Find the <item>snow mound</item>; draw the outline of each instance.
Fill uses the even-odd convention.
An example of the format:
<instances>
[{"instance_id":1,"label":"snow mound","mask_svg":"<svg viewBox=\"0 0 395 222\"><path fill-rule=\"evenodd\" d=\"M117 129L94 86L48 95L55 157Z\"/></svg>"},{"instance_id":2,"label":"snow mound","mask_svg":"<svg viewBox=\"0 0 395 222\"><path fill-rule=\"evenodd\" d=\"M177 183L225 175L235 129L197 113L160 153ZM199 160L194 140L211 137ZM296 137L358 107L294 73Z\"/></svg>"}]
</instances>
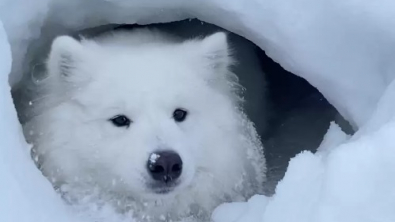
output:
<instances>
[{"instance_id":1,"label":"snow mound","mask_svg":"<svg viewBox=\"0 0 395 222\"><path fill-rule=\"evenodd\" d=\"M391 0L362 1L346 0L286 0L280 1L258 0L202 0L198 1L168 0L135 1L117 0L37 0L33 2L28 0L0 0L0 20L4 26L0 27L0 132L2 136L0 143L0 222L27 222L32 220L41 222L64 221L78 221L55 193L30 160L29 147L24 141L12 102L7 78L10 72L10 84L15 84L28 69L30 61L26 58L40 46L34 44L38 38L49 39L58 34L80 29L111 23L141 23L166 22L193 17L215 24L248 38L265 50L268 55L288 70L304 78L321 91L325 96L359 131L350 140L333 124L318 153L303 152L292 160L284 179L279 184L273 197L254 196L248 203L231 203L220 206L213 215L214 222L261 222L280 221L311 222L395 221L395 171L395 138L395 122L394 117L395 83L389 86L395 76L395 2Z\"/></svg>"},{"instance_id":2,"label":"snow mound","mask_svg":"<svg viewBox=\"0 0 395 222\"><path fill-rule=\"evenodd\" d=\"M389 222L395 220L395 212L393 208L395 201L395 178L391 176L395 174L395 163L394 159L395 149L393 136L395 132L395 123L392 112L392 120L377 130L364 135L357 140L346 142L341 145L325 146L325 150L320 150L315 155L309 152L303 152L291 160L287 173L276 189L276 194L270 198L258 196L253 197L248 203L232 203L220 205L213 214L213 222L244 222L257 221L272 222L283 221L306 222L327 222L331 221L342 222ZM339 133L337 127L331 127L326 136L339 141L345 138L344 134ZM388 92L395 99L395 81Z\"/></svg>"}]
</instances>

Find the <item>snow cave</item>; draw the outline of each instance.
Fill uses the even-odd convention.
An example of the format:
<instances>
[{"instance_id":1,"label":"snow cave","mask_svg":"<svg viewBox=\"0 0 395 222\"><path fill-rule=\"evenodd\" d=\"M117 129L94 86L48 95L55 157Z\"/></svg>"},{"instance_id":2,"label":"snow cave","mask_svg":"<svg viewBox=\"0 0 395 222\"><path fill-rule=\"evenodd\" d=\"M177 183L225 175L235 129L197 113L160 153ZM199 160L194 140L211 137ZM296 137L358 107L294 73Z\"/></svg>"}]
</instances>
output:
<instances>
[{"instance_id":1,"label":"snow cave","mask_svg":"<svg viewBox=\"0 0 395 222\"><path fill-rule=\"evenodd\" d=\"M0 131L2 135L0 141L0 222L101 221L130 221L107 209L98 210L94 218L87 219L71 210L53 189L47 180L35 166L30 156L30 146L25 142L10 91L28 72L34 77L35 69L41 69L36 59L37 52L45 53L45 48L56 35L74 33L93 28L124 25L162 25L186 23L203 24L212 24L243 38L255 47L266 76L267 94L271 103L269 131L263 137L268 167L268 185L267 196L257 194L247 202L227 203L219 206L212 215L212 222L279 222L284 221L307 222L348 222L395 221L395 138L394 100L395 96L395 30L395 3L388 0L371 1L333 0L328 1L298 0L271 1L267 0L209 0L193 1L171 0L167 1L119 0L37 0L33 2L25 0L0 0Z\"/></svg>"}]
</instances>

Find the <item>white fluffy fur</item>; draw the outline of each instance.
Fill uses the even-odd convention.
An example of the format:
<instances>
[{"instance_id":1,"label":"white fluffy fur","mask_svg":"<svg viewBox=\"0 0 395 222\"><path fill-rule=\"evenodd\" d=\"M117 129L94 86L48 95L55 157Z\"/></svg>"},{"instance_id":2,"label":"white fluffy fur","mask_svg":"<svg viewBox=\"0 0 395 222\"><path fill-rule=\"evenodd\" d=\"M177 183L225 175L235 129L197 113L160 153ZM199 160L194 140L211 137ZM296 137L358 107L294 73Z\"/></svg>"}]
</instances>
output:
<instances>
[{"instance_id":1,"label":"white fluffy fur","mask_svg":"<svg viewBox=\"0 0 395 222\"><path fill-rule=\"evenodd\" d=\"M262 146L254 129L239 107L239 99L235 91L236 82L230 81L233 74L228 70L232 60L230 56L225 33L216 33L205 38L183 41L156 31L140 29L129 32L120 31L89 39L76 40L66 36L59 37L54 40L48 60L47 67L50 77L46 80L47 94L58 103L27 123L25 127L26 135L33 144L40 168L56 187L64 185L80 189L99 188L100 192L118 201L123 200L121 207L132 206L139 217L148 214L155 218L163 214L174 219L192 214L198 214L202 217L207 217L215 206L225 201L233 201L247 198L256 193L261 193L265 174L265 163ZM145 165L150 153L161 149L170 149L179 153L185 164L180 178L181 183L174 191L166 195L154 194L145 184L151 180ZM108 120L119 114L127 115L133 122L129 128L117 128ZM185 122L177 123L171 118L175 108L184 108L190 112Z\"/></svg>"}]
</instances>

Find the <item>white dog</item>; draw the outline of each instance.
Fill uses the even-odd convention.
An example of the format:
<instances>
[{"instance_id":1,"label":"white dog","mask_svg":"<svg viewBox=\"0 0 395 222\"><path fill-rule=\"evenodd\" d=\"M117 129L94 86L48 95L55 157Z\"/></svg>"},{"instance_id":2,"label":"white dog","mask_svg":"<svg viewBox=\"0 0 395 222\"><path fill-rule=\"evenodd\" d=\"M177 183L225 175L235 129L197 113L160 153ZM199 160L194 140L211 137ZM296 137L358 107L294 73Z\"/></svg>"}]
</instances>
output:
<instances>
[{"instance_id":1,"label":"white dog","mask_svg":"<svg viewBox=\"0 0 395 222\"><path fill-rule=\"evenodd\" d=\"M116 202L122 201L121 207L132 206L136 216L142 218L149 214L151 219L167 218L175 219L193 215L200 218L208 218L215 207L226 201L244 200L254 194L261 193L265 175L265 162L262 145L253 126L241 109L237 78L230 70L232 61L226 35L220 31L201 39L181 40L156 30L138 29L131 31L119 31L79 41L67 36L57 37L52 44L47 63L48 78L44 82L44 89L47 97L35 105L45 107L45 111L31 119L24 127L26 137L34 146L33 150L40 168L55 187L67 186L84 189L97 188Z\"/></svg>"}]
</instances>

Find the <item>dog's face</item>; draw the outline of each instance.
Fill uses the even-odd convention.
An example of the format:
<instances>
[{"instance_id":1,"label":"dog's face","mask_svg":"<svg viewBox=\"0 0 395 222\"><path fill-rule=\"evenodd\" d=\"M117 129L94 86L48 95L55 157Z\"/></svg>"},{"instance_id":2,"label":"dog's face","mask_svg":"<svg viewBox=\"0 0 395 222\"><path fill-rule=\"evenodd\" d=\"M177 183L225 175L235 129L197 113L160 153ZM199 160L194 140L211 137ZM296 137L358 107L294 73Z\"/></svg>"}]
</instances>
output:
<instances>
[{"instance_id":1,"label":"dog's face","mask_svg":"<svg viewBox=\"0 0 395 222\"><path fill-rule=\"evenodd\" d=\"M55 75L50 91L59 91L68 95L65 101L45 114L50 121L41 124L52 131L43 139L46 149L41 150L43 171L64 183L87 182L126 196L157 199L186 191L198 193L203 190L214 193L223 192L243 174L243 163L239 157L244 154L241 147L235 104L230 93L223 89L228 83L224 77L228 71L229 61L225 35L220 33L198 41L192 41L170 45L139 47L141 48L126 47L122 48L104 47L92 42L83 44L68 37L60 37L54 41L48 63L50 75Z\"/></svg>"}]
</instances>

